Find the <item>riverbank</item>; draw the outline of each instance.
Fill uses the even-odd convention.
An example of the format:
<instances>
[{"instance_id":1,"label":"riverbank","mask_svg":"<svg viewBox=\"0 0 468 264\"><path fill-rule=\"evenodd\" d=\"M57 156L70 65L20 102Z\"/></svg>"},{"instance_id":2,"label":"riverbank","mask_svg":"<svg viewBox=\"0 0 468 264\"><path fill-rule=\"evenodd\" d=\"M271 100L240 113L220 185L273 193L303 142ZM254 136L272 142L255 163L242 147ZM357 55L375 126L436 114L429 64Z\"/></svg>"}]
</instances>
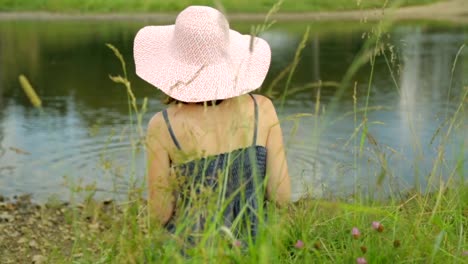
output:
<instances>
[{"instance_id":1,"label":"riverbank","mask_svg":"<svg viewBox=\"0 0 468 264\"><path fill-rule=\"evenodd\" d=\"M73 251L74 246L82 239L87 239L83 236L100 232L109 232L109 226L104 226L104 221L96 222L96 215L91 212L91 205L89 202L86 207L82 203L76 206L72 206L67 202L57 201L53 201L43 204L32 203L30 195L22 195L10 198L0 197L0 263L62 263L66 262L63 256L70 256L69 260L78 259L83 255ZM105 215L109 216L114 215L111 211L111 201L100 202L99 215Z\"/></svg>"},{"instance_id":2,"label":"riverbank","mask_svg":"<svg viewBox=\"0 0 468 264\"><path fill-rule=\"evenodd\" d=\"M468 7L463 0L451 0L424 5L403 7L394 10L386 9L368 9L344 11L324 11L304 12L284 11L275 14L270 18L280 22L293 21L333 21L338 20L371 21L380 20L385 17L389 17L393 19L401 21L410 20L430 20L445 21L455 23L468 24ZM0 20L123 20L128 21L135 20L139 20L155 22L173 22L177 14L169 12L165 12L111 13L75 13L53 12L42 11L26 12L0 12ZM266 13L228 12L227 15L230 21L263 21Z\"/></svg>"},{"instance_id":3,"label":"riverbank","mask_svg":"<svg viewBox=\"0 0 468 264\"><path fill-rule=\"evenodd\" d=\"M99 0L70 0L66 1L46 0L13 1L9 0L0 0L0 11L41 11L63 13L106 13L139 12L147 13L156 12L178 12L184 8L189 4L194 5L206 5L210 6L214 5L224 10L229 13L233 12L250 13L264 13L269 11L272 6L281 2L280 12L339 11L361 9L382 8L388 2L380 0L356 0L352 1L348 0L316 0L312 1L308 0L260 0L256 1L244 0L193 0L189 1L171 0L159 1L137 0L128 1L122 0L105 1ZM443 1L441 0L403 0L398 2L402 6L412 6L428 4Z\"/></svg>"},{"instance_id":4,"label":"riverbank","mask_svg":"<svg viewBox=\"0 0 468 264\"><path fill-rule=\"evenodd\" d=\"M212 230L203 235L217 239L216 245L202 245L186 252L187 256L182 256L183 233L174 235L157 228L150 228L147 221L145 202L138 199L131 199L121 202L88 200L80 204L71 205L63 202L51 201L42 205L32 203L29 195L8 199L0 196L0 263L68 263L72 262L99 263L115 262L120 263L185 263L188 257L194 263L203 263L216 257L219 263L259 263L272 261L284 263L306 263L312 259L319 263L356 263L357 258L364 258L370 263L397 263L402 262L441 263L445 262L462 263L468 259L468 243L466 233L468 226L468 206L465 202L468 198L468 186L462 184L450 189L444 186L434 193L425 195L416 193L403 195L399 198L380 202L356 197L345 201L331 198L324 200L303 199L284 209L270 210L268 225L255 244L244 250L239 250L237 245L217 230Z\"/></svg>"}]
</instances>

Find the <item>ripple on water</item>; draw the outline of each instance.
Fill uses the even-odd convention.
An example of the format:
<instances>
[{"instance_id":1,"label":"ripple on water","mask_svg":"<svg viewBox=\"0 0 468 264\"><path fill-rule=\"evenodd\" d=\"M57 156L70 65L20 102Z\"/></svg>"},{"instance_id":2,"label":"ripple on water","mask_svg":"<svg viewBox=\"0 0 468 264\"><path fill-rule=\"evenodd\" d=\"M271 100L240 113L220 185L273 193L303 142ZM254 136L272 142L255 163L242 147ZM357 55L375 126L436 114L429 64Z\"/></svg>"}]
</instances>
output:
<instances>
[{"instance_id":1,"label":"ripple on water","mask_svg":"<svg viewBox=\"0 0 468 264\"><path fill-rule=\"evenodd\" d=\"M142 177L144 168L142 153L136 154L134 162L132 156L132 147L125 131L125 121L117 125L100 125L97 133L93 133L83 124L83 120L76 117L76 113L62 115L56 114L52 111L48 112L46 117L34 113L30 115L14 106L9 113L10 118L2 122L10 129L6 131L2 144L7 151L0 161L1 172L0 177L0 192L5 195L12 195L18 192L33 192L38 199L45 199L50 195L52 190L60 196L68 193L69 187L64 186L66 182L82 180L84 184L95 182L101 190L112 190L118 173L119 182L128 182L128 178L132 175L132 167L137 168L136 173ZM10 146L28 152L28 154L21 154L8 149ZM69 179L64 179L65 175Z\"/></svg>"}]
</instances>

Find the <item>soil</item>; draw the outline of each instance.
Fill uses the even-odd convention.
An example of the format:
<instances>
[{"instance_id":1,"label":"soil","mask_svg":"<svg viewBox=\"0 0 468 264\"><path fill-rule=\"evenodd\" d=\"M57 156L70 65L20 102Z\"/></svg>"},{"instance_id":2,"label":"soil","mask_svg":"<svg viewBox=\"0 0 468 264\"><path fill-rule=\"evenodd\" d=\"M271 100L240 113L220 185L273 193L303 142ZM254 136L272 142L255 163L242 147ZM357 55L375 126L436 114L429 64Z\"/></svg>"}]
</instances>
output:
<instances>
[{"instance_id":1,"label":"soil","mask_svg":"<svg viewBox=\"0 0 468 264\"><path fill-rule=\"evenodd\" d=\"M16 196L10 199L0 195L0 263L4 264L13 263L47 263L51 255L65 256L65 259L70 259L79 258L80 253L72 252L73 243L76 239L76 234L83 234L84 228L88 231L103 232L109 228L104 225L97 222L83 210L84 206L79 206L73 207L66 203L57 201L43 205L32 203L30 195ZM103 201L99 207L101 212L104 213L109 210L111 201ZM72 221L73 217L79 217L80 221Z\"/></svg>"},{"instance_id":2,"label":"soil","mask_svg":"<svg viewBox=\"0 0 468 264\"><path fill-rule=\"evenodd\" d=\"M387 16L397 20L428 20L447 21L462 24L468 24L468 5L465 0L449 0L422 6L403 7L396 10L382 9L365 10L343 11L321 12L283 13L276 14L271 18L279 21L317 21L350 20L379 20ZM142 20L154 22L174 21L176 14L164 13L145 13L127 14L121 13L99 14L72 14L60 13L38 12L0 12L0 20ZM240 21L260 21L264 20L265 14L255 13L234 13L228 14L229 20Z\"/></svg>"}]
</instances>

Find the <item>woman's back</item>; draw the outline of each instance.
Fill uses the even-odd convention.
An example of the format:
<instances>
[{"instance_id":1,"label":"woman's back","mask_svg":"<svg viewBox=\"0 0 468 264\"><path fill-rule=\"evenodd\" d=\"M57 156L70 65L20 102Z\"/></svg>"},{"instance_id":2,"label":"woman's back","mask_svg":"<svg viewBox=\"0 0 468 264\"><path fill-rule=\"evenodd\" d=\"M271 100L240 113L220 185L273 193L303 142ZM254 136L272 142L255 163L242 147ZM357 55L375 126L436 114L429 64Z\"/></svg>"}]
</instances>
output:
<instances>
[{"instance_id":1,"label":"woman's back","mask_svg":"<svg viewBox=\"0 0 468 264\"><path fill-rule=\"evenodd\" d=\"M173 185L171 181L187 180L187 177L181 178L181 174L191 177L189 181L196 179L198 173L207 174L206 160L211 162L222 154L228 154L222 156L236 157L228 155L237 151L254 149L255 153L249 157L256 162L250 162L249 166L255 165L255 173L265 183L266 197L280 204L289 201L290 185L281 131L275 109L268 98L258 95L251 96L246 95L226 100L217 105L207 106L196 104L174 104L166 110L155 115L149 123L147 139L148 139L149 181L150 195L155 195L150 201L166 199L166 204L157 201L158 209L162 222L168 222L175 210L175 196L168 200L167 195L161 192L161 188L171 189ZM237 181L240 176L246 175L228 175ZM196 173L187 169L191 166L197 169ZM258 171L259 163L262 168Z\"/></svg>"},{"instance_id":2,"label":"woman's back","mask_svg":"<svg viewBox=\"0 0 468 264\"><path fill-rule=\"evenodd\" d=\"M178 184L177 207L179 208L176 218L183 220L191 233L205 230L207 219L212 224L225 226L230 228L238 235L249 235L256 237L259 220L259 213L264 201L265 190L264 185L266 170L267 151L265 146L257 145L259 108L257 101L254 96L250 96L253 107L252 116L241 111L248 109L243 98L236 102L229 101L224 103L224 108L222 112L226 114L225 118L221 118L220 112L208 112L208 108L200 114L204 115L203 120L210 119L222 123L221 126L212 122L206 122L199 124L194 121L196 110L190 108L186 109L191 114L177 120L184 122L179 128L188 131L183 143L191 143L193 156L189 158L181 145L170 120L167 109L162 112L169 134L176 149L174 157L179 156L180 162L172 165ZM212 153L205 153L207 145L199 144L192 144L200 138L217 138L221 140L204 142L218 152ZM192 125L201 129L205 126L210 126L207 130L213 132L200 135L193 133ZM246 133L250 134L249 144L245 144ZM252 122L236 121L239 119L250 119ZM240 108L240 111L234 111L231 107ZM225 130L223 125L234 131ZM234 143L225 141L234 139ZM233 133L226 137L222 135ZM221 107L217 105L210 108ZM231 115L236 112L241 114ZM224 148L229 150L219 151ZM186 223L189 218L191 223ZM181 109L176 107L176 111ZM180 151L181 155L177 155Z\"/></svg>"},{"instance_id":3,"label":"woman's back","mask_svg":"<svg viewBox=\"0 0 468 264\"><path fill-rule=\"evenodd\" d=\"M225 100L217 105L210 106L206 106L198 104L177 104L167 109L167 116L166 127L169 123L168 131L168 135L171 140L166 142L166 146L172 162L175 164L179 164L206 156L210 156L230 152L234 150L250 147L251 145L266 146L267 138L269 127L263 105L265 99L259 96L251 97L248 94L237 98Z\"/></svg>"}]
</instances>

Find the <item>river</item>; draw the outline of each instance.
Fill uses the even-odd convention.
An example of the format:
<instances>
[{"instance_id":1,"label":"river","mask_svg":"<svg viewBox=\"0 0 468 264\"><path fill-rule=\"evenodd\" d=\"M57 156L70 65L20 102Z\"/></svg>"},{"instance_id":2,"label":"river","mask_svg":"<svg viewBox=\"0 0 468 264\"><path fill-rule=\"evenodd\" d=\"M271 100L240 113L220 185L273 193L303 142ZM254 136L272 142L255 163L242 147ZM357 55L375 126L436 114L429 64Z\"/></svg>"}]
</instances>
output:
<instances>
[{"instance_id":1,"label":"river","mask_svg":"<svg viewBox=\"0 0 468 264\"><path fill-rule=\"evenodd\" d=\"M260 93L273 96L282 122L295 199L307 193L315 196L348 195L356 191L370 193L397 193L414 188L426 188L443 180L467 180L467 135L466 93L468 84L468 47L462 48L468 38L468 26L425 22L408 22L395 24L382 37L382 47L386 51L376 56L373 67L368 63L359 68L343 91L336 85L340 82L368 38L373 36L376 24L360 22L296 22L275 25L262 34L272 47L272 66ZM118 62L105 44L110 42L121 51L126 61L132 86L140 104L144 97L148 97L148 109L143 118L144 126L154 113L164 108L158 91L135 76L132 58L133 38L139 28L150 23L126 21L0 21L0 194L8 196L25 193L32 193L35 200L45 200L54 197L61 199L91 194L111 198L126 191L131 184L143 185L145 168L144 153L140 147L132 148L132 136L125 88L111 82L108 76L122 73ZM292 61L307 26L311 26L310 33L283 103L287 76L278 82L273 81ZM26 74L44 103L42 111L32 108L17 79L20 74ZM234 22L233 28L245 33L250 32L250 24ZM369 131L361 145L361 134L364 127Z\"/></svg>"}]
</instances>

